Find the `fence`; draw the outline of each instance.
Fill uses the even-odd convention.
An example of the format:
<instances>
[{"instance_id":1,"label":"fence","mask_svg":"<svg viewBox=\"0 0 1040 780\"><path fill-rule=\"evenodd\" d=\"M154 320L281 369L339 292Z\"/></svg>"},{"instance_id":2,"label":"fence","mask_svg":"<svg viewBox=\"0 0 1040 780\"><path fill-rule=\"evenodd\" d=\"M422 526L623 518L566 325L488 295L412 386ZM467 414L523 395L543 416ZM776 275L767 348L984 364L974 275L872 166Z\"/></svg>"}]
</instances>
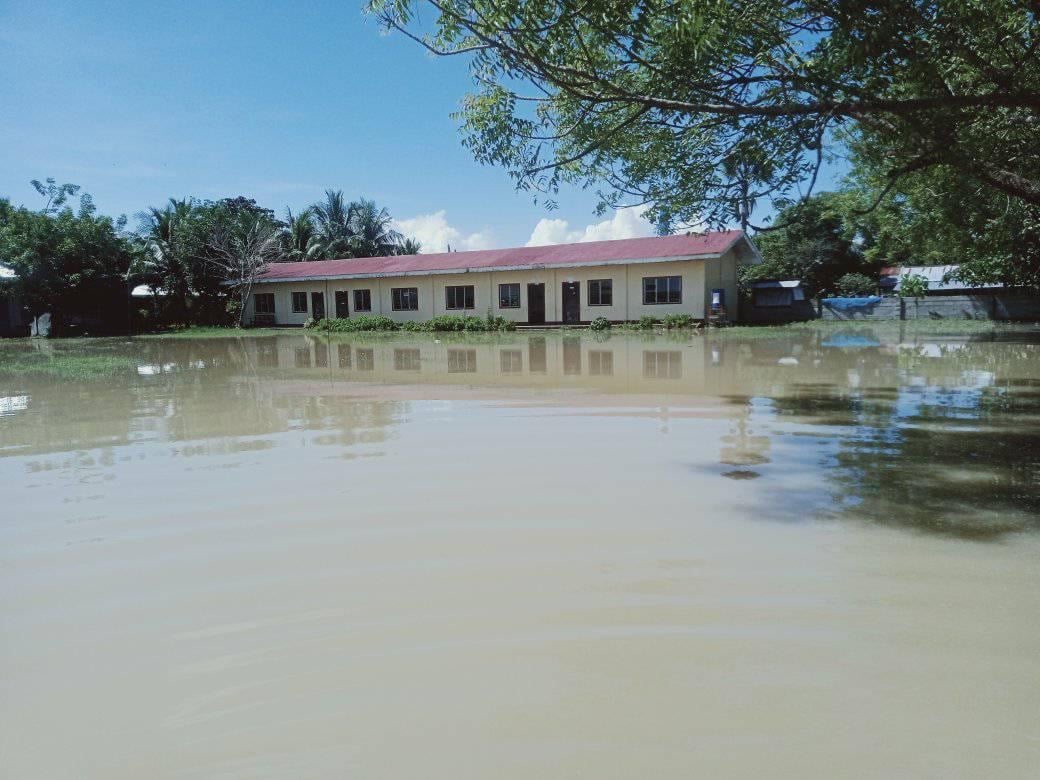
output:
<instances>
[{"instance_id":1,"label":"fence","mask_svg":"<svg viewBox=\"0 0 1040 780\"><path fill-rule=\"evenodd\" d=\"M825 299L818 303L818 315L821 319L834 320L885 320L952 319L1011 320L1040 321L1040 295L992 293L982 293L971 295L932 296L918 299L908 298L883 298L878 302L849 311L828 307Z\"/></svg>"}]
</instances>

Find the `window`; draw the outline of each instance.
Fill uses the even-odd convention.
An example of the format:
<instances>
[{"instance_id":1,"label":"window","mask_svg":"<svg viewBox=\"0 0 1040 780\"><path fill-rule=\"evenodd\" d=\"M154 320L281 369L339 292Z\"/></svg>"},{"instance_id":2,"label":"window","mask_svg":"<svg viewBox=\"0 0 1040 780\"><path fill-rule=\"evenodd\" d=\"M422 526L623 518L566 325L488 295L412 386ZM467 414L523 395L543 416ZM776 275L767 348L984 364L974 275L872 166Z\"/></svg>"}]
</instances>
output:
<instances>
[{"instance_id":1,"label":"window","mask_svg":"<svg viewBox=\"0 0 1040 780\"><path fill-rule=\"evenodd\" d=\"M472 349L449 349L447 353L449 373L475 373L477 369L477 361L476 350Z\"/></svg>"},{"instance_id":2,"label":"window","mask_svg":"<svg viewBox=\"0 0 1040 780\"><path fill-rule=\"evenodd\" d=\"M368 289L359 289L354 291L354 312L371 312L371 291Z\"/></svg>"},{"instance_id":3,"label":"window","mask_svg":"<svg viewBox=\"0 0 1040 780\"><path fill-rule=\"evenodd\" d=\"M520 308L521 304L520 299L520 283L507 283L499 285L499 308L503 309L510 308Z\"/></svg>"},{"instance_id":4,"label":"window","mask_svg":"<svg viewBox=\"0 0 1040 780\"><path fill-rule=\"evenodd\" d=\"M682 353L678 351L643 351L644 378L676 379L681 377L681 371Z\"/></svg>"},{"instance_id":5,"label":"window","mask_svg":"<svg viewBox=\"0 0 1040 780\"><path fill-rule=\"evenodd\" d=\"M338 359L339 367L345 369L350 369L352 366L352 349L350 344L340 344L338 347Z\"/></svg>"},{"instance_id":6,"label":"window","mask_svg":"<svg viewBox=\"0 0 1040 780\"><path fill-rule=\"evenodd\" d=\"M308 310L307 292L292 292L292 311L295 313L306 313Z\"/></svg>"},{"instance_id":7,"label":"window","mask_svg":"<svg viewBox=\"0 0 1040 780\"><path fill-rule=\"evenodd\" d=\"M341 319L349 317L349 309L348 302L349 296L347 291L341 290L337 290L335 293L335 311L336 317Z\"/></svg>"},{"instance_id":8,"label":"window","mask_svg":"<svg viewBox=\"0 0 1040 780\"><path fill-rule=\"evenodd\" d=\"M520 373L522 370L522 352L519 350L509 349L500 351L501 369L502 373Z\"/></svg>"},{"instance_id":9,"label":"window","mask_svg":"<svg viewBox=\"0 0 1040 780\"><path fill-rule=\"evenodd\" d=\"M418 289L413 286L408 288L392 288L392 309L396 311L414 311L418 310Z\"/></svg>"},{"instance_id":10,"label":"window","mask_svg":"<svg viewBox=\"0 0 1040 780\"><path fill-rule=\"evenodd\" d=\"M257 340L257 364L262 367L278 368L278 353L277 344L273 338L268 342Z\"/></svg>"},{"instance_id":11,"label":"window","mask_svg":"<svg viewBox=\"0 0 1040 780\"><path fill-rule=\"evenodd\" d=\"M663 304L676 304L682 302L682 278L678 276L670 276L666 277L647 277L643 279L643 301L644 305Z\"/></svg>"},{"instance_id":12,"label":"window","mask_svg":"<svg viewBox=\"0 0 1040 780\"><path fill-rule=\"evenodd\" d=\"M595 376L613 376L613 351L607 350L591 350L588 352L589 366L589 374Z\"/></svg>"},{"instance_id":13,"label":"window","mask_svg":"<svg viewBox=\"0 0 1040 780\"><path fill-rule=\"evenodd\" d=\"M420 350L416 348L409 348L405 349L394 349L394 368L398 371L419 371L421 366Z\"/></svg>"},{"instance_id":14,"label":"window","mask_svg":"<svg viewBox=\"0 0 1040 780\"><path fill-rule=\"evenodd\" d=\"M294 349L294 362L296 368L311 368L311 352L309 346L301 346Z\"/></svg>"},{"instance_id":15,"label":"window","mask_svg":"<svg viewBox=\"0 0 1040 780\"><path fill-rule=\"evenodd\" d=\"M612 306L612 279L604 279L602 280L588 280L588 306Z\"/></svg>"},{"instance_id":16,"label":"window","mask_svg":"<svg viewBox=\"0 0 1040 780\"><path fill-rule=\"evenodd\" d=\"M753 305L760 308L773 307L785 307L791 305L793 298L791 290L786 288L760 288L753 291Z\"/></svg>"},{"instance_id":17,"label":"window","mask_svg":"<svg viewBox=\"0 0 1040 780\"><path fill-rule=\"evenodd\" d=\"M273 293L256 293L254 296L254 314L275 314L275 301Z\"/></svg>"},{"instance_id":18,"label":"window","mask_svg":"<svg viewBox=\"0 0 1040 780\"><path fill-rule=\"evenodd\" d=\"M328 367L329 359L329 343L322 341L317 341L315 344L315 365L318 367Z\"/></svg>"},{"instance_id":19,"label":"window","mask_svg":"<svg viewBox=\"0 0 1040 780\"><path fill-rule=\"evenodd\" d=\"M374 350L370 348L358 348L356 351L356 368L360 371L369 371L374 370Z\"/></svg>"},{"instance_id":20,"label":"window","mask_svg":"<svg viewBox=\"0 0 1040 780\"><path fill-rule=\"evenodd\" d=\"M446 309L451 310L474 309L474 285L465 285L463 286L445 286Z\"/></svg>"}]
</instances>

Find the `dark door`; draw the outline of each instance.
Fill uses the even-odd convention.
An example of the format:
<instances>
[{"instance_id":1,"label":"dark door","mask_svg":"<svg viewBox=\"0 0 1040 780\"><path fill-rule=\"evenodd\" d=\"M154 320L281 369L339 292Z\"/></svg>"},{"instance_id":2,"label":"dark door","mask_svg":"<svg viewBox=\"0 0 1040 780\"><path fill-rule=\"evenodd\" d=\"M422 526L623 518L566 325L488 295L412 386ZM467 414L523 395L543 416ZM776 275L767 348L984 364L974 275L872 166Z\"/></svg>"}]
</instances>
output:
<instances>
[{"instance_id":1,"label":"dark door","mask_svg":"<svg viewBox=\"0 0 1040 780\"><path fill-rule=\"evenodd\" d=\"M562 286L562 321L566 324L577 324L580 320L580 283L576 282L565 282Z\"/></svg>"},{"instance_id":2,"label":"dark door","mask_svg":"<svg viewBox=\"0 0 1040 780\"><path fill-rule=\"evenodd\" d=\"M345 319L349 317L348 297L349 295L348 291L344 291L340 290L335 292L335 303L336 317L340 319Z\"/></svg>"},{"instance_id":3,"label":"dark door","mask_svg":"<svg viewBox=\"0 0 1040 780\"><path fill-rule=\"evenodd\" d=\"M529 367L531 373L538 373L542 374L546 373L547 360L546 357L546 339L543 337L532 337L529 341Z\"/></svg>"},{"instance_id":4,"label":"dark door","mask_svg":"<svg viewBox=\"0 0 1040 780\"><path fill-rule=\"evenodd\" d=\"M325 302L323 293L319 292L312 292L311 296L312 306L312 317L316 320L325 319Z\"/></svg>"},{"instance_id":5,"label":"dark door","mask_svg":"<svg viewBox=\"0 0 1040 780\"><path fill-rule=\"evenodd\" d=\"M581 338L568 337L563 339L563 371L565 375L579 375L582 373L581 366Z\"/></svg>"},{"instance_id":6,"label":"dark door","mask_svg":"<svg viewBox=\"0 0 1040 780\"><path fill-rule=\"evenodd\" d=\"M529 324L545 324L545 287L544 283L536 284L532 283L527 285Z\"/></svg>"}]
</instances>

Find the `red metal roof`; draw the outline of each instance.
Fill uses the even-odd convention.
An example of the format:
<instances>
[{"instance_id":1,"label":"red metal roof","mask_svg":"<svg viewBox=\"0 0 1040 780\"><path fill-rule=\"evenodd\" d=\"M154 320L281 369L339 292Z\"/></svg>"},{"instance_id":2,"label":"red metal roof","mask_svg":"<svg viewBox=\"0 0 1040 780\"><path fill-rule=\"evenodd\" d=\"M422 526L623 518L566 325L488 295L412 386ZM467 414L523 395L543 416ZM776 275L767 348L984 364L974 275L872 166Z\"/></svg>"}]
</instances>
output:
<instances>
[{"instance_id":1,"label":"red metal roof","mask_svg":"<svg viewBox=\"0 0 1040 780\"><path fill-rule=\"evenodd\" d=\"M701 234L680 235L541 246L385 257L358 258L271 264L258 281L267 281L364 276L386 276L457 271L535 268L545 266L579 266L630 261L715 256L724 252L742 238L742 231L736 230Z\"/></svg>"}]
</instances>

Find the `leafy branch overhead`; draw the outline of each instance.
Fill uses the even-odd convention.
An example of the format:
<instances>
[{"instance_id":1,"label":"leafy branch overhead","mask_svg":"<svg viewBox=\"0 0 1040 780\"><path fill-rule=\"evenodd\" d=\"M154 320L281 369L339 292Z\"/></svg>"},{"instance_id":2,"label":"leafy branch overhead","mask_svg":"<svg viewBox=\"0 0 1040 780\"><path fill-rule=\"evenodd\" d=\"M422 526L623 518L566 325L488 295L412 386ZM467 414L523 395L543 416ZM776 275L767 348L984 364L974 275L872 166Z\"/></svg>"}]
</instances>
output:
<instances>
[{"instance_id":1,"label":"leafy branch overhead","mask_svg":"<svg viewBox=\"0 0 1040 780\"><path fill-rule=\"evenodd\" d=\"M842 154L847 140L865 138L883 159L887 193L903 179L923 170L940 169L1026 204L1040 205L1040 157L1034 152L1040 124L1040 71L1037 3L1020 0L684 0L371 0L368 9L388 28L406 34L439 56L467 55L476 89L466 97L460 114L465 142L479 161L507 167L520 187L553 197L562 181L599 188L603 208L625 202L651 204L654 218L716 227L736 220L751 228L754 202L765 199L781 206L808 194L829 154ZM432 22L418 12L428 6L436 16Z\"/></svg>"}]
</instances>

